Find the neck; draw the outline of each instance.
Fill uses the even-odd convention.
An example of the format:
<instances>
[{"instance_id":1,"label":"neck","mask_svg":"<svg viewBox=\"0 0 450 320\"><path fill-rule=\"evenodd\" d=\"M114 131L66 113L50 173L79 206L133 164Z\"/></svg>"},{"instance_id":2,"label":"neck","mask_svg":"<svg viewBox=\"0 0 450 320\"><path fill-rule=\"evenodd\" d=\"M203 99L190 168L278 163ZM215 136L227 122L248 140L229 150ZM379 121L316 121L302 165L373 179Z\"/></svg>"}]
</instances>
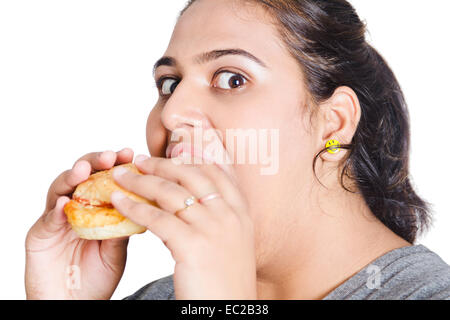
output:
<instances>
[{"instance_id":1,"label":"neck","mask_svg":"<svg viewBox=\"0 0 450 320\"><path fill-rule=\"evenodd\" d=\"M272 262L258 268L257 275L257 283L258 299L322 299L341 284L382 255L392 250L410 245L412 245L398 236L376 219L358 195L350 194L344 202L327 198L329 203L333 203L333 210L327 210L323 205L319 206L326 211L316 209L316 214L312 214L307 217L300 217L302 221L290 226L289 230L294 231L285 233L282 250L275 250L275 254L271 255Z\"/></svg>"}]
</instances>

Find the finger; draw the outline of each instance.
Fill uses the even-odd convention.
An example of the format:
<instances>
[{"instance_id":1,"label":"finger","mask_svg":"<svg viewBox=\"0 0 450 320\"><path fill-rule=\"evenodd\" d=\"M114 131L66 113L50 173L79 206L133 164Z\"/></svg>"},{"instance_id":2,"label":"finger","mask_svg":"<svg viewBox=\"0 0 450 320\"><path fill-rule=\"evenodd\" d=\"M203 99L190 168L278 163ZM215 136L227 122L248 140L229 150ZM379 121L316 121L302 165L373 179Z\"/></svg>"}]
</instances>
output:
<instances>
[{"instance_id":1,"label":"finger","mask_svg":"<svg viewBox=\"0 0 450 320\"><path fill-rule=\"evenodd\" d=\"M211 127L204 131L204 140L210 141L207 145L203 152L202 156L206 157L214 163L222 170L223 170L234 183L237 184L237 176L233 164L232 158L224 145L223 139L218 135L222 136L221 132Z\"/></svg>"},{"instance_id":2,"label":"finger","mask_svg":"<svg viewBox=\"0 0 450 320\"><path fill-rule=\"evenodd\" d=\"M114 169L113 176L119 185L128 190L149 200L156 202L161 209L170 213L174 213L186 207L185 200L193 196L185 188L173 182L157 176L137 174L125 168L119 167ZM202 210L200 205L196 204L195 213L193 212L194 208L190 208L189 220L186 222L191 223L204 219L208 219L207 213Z\"/></svg>"},{"instance_id":3,"label":"finger","mask_svg":"<svg viewBox=\"0 0 450 320\"><path fill-rule=\"evenodd\" d=\"M145 174L154 175L167 179L180 184L190 191L198 200L213 193L219 193L221 197L205 202L205 205L209 206L217 211L224 209L224 204L221 202L226 202L233 208L240 211L244 206L243 198L236 186L225 172L214 165L210 164L203 164L198 166L194 166L174 163L173 159L158 158L154 157L145 159L144 157L138 156L135 163L138 169Z\"/></svg>"},{"instance_id":4,"label":"finger","mask_svg":"<svg viewBox=\"0 0 450 320\"><path fill-rule=\"evenodd\" d=\"M134 151L130 148L125 148L117 152L117 156L115 165L118 165L132 162L133 161Z\"/></svg>"},{"instance_id":5,"label":"finger","mask_svg":"<svg viewBox=\"0 0 450 320\"><path fill-rule=\"evenodd\" d=\"M58 198L65 195L68 195L73 192L77 185L88 178L91 172L91 166L86 160L82 160L75 163L72 169L65 171L58 176L50 186L47 198L46 211L54 207Z\"/></svg>"},{"instance_id":6,"label":"finger","mask_svg":"<svg viewBox=\"0 0 450 320\"><path fill-rule=\"evenodd\" d=\"M200 168L203 172L210 180L214 182L219 194L231 208L233 208L235 212L239 213L242 212L246 212L247 206L245 197L242 194L238 187L229 177L225 172L212 165L201 165ZM216 204L218 198L214 198L210 200L207 200L207 197L213 193L208 193L210 194L205 194L201 197L199 197L199 200L206 199L202 204L208 207Z\"/></svg>"},{"instance_id":7,"label":"finger","mask_svg":"<svg viewBox=\"0 0 450 320\"><path fill-rule=\"evenodd\" d=\"M194 163L198 163L201 165L197 165L210 180L214 182L216 187L219 191L219 193L223 198L227 204L237 212L246 212L246 201L239 189L238 184L235 180L231 178L229 174L225 171L216 166L212 165L210 160L202 158L200 159L195 155L190 155L188 149L188 157L191 157L191 161ZM218 202L216 199L213 203L211 200L202 203L206 205L216 204ZM210 194L205 194L201 199L208 196ZM178 174L182 174L180 171Z\"/></svg>"},{"instance_id":8,"label":"finger","mask_svg":"<svg viewBox=\"0 0 450 320\"><path fill-rule=\"evenodd\" d=\"M77 161L84 160L88 161L91 165L93 171L98 171L105 170L109 169L115 165L117 165L132 162L134 153L131 148L125 148L117 152L108 150L106 151L89 153L83 156Z\"/></svg>"},{"instance_id":9,"label":"finger","mask_svg":"<svg viewBox=\"0 0 450 320\"><path fill-rule=\"evenodd\" d=\"M51 210L47 213L43 215L41 220L43 225L42 228L39 228L42 233L43 238L48 238L67 226L67 218L65 214L63 209L65 205L70 200L67 196L62 196L57 199L54 209Z\"/></svg>"},{"instance_id":10,"label":"finger","mask_svg":"<svg viewBox=\"0 0 450 320\"><path fill-rule=\"evenodd\" d=\"M142 157L137 157L135 164L139 170L147 175L156 176L180 185L191 192L193 196L198 198L204 195L205 193L218 192L218 191L214 183L210 180L208 176L204 174L200 168L195 166L175 163L170 159L154 157L142 161Z\"/></svg>"},{"instance_id":11,"label":"finger","mask_svg":"<svg viewBox=\"0 0 450 320\"><path fill-rule=\"evenodd\" d=\"M185 239L189 239L191 234L188 224L177 218L173 215L153 206L143 203L139 203L132 200L119 191L117 191L112 193L111 200L113 205L121 214L137 224L145 227L162 240L165 245L170 249L182 244Z\"/></svg>"},{"instance_id":12,"label":"finger","mask_svg":"<svg viewBox=\"0 0 450 320\"><path fill-rule=\"evenodd\" d=\"M92 171L98 171L105 170L109 169L114 166L115 163L117 158L117 154L113 151L107 150L108 151L101 152L97 152L89 153L83 156L79 159L77 161L85 160L89 162L92 168Z\"/></svg>"},{"instance_id":13,"label":"finger","mask_svg":"<svg viewBox=\"0 0 450 320\"><path fill-rule=\"evenodd\" d=\"M106 151L104 152L96 152L87 154L76 161L72 169L64 172L55 179L50 188L48 193L46 210L52 209L58 197L64 195L68 195L73 192L78 184L86 180L93 171L107 169L113 166L116 159L116 154L112 151Z\"/></svg>"},{"instance_id":14,"label":"finger","mask_svg":"<svg viewBox=\"0 0 450 320\"><path fill-rule=\"evenodd\" d=\"M126 148L116 153L111 151L88 153L75 162L73 168L64 172L57 177L50 187L47 198L46 211L54 207L57 198L64 195L69 195L73 192L77 185L86 180L93 171L98 170L109 169L115 164L130 163L133 159L133 150L129 148Z\"/></svg>"}]
</instances>

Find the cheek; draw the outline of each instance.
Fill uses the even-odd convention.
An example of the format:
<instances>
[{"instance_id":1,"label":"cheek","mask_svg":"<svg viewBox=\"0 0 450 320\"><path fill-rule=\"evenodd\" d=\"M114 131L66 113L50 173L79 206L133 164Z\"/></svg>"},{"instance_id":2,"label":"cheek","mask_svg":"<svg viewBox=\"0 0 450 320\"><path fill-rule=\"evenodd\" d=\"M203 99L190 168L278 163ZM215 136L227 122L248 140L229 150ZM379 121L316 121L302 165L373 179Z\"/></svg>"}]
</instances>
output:
<instances>
[{"instance_id":1,"label":"cheek","mask_svg":"<svg viewBox=\"0 0 450 320\"><path fill-rule=\"evenodd\" d=\"M164 127L161 121L160 111L158 107L152 109L147 120L146 131L147 146L149 151L152 156L161 157L165 157L165 149L167 138L167 131Z\"/></svg>"},{"instance_id":2,"label":"cheek","mask_svg":"<svg viewBox=\"0 0 450 320\"><path fill-rule=\"evenodd\" d=\"M312 172L312 162L315 155L311 136L301 119L291 118L283 118L284 125L280 128L278 153L272 156L278 157L279 163L279 170L274 175L261 175L261 168L267 168L267 165L235 164L235 170L238 178L239 188L249 203L249 214L254 222L257 233L260 238L269 241L273 234L278 235L295 221L299 208L291 208L292 204L301 197L307 201L311 184L314 178ZM269 127L278 125L275 115L266 123Z\"/></svg>"}]
</instances>

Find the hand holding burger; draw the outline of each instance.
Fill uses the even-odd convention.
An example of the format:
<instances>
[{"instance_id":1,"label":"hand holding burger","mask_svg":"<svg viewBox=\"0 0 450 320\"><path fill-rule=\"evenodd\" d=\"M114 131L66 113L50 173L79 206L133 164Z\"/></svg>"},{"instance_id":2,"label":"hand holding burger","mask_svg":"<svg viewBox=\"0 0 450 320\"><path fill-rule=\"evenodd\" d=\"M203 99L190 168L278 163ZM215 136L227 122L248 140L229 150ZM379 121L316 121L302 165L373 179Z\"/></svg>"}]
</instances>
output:
<instances>
[{"instance_id":1,"label":"hand holding burger","mask_svg":"<svg viewBox=\"0 0 450 320\"><path fill-rule=\"evenodd\" d=\"M248 213L246 202L237 186L232 166L201 165L177 164L169 158L136 157L135 165L128 164L133 160L133 152L127 149L117 153L109 152L88 154L75 163L73 168L61 174L50 187L45 212L28 232L26 243L26 273L25 278L27 299L109 299L117 286L125 266L128 235L144 231L144 227L160 238L171 252L175 261L174 280L175 295L177 299L256 299L256 274L253 223ZM67 286L70 274L66 272L74 266L81 272L78 279L79 286ZM183 147L180 152L192 150L188 147ZM192 158L203 156L191 154Z\"/></svg>"},{"instance_id":2,"label":"hand holding burger","mask_svg":"<svg viewBox=\"0 0 450 320\"><path fill-rule=\"evenodd\" d=\"M26 234L26 251L25 286L27 299L109 299L118 285L124 270L127 253L128 237L115 238L104 240L89 240L81 239L68 222L68 218L63 209L70 199L77 186L88 180L92 173L107 170L113 167L133 162L133 150L126 148L118 152L109 151L89 153L77 160L72 168L61 173L53 182L48 191L45 209L43 213Z\"/></svg>"}]
</instances>

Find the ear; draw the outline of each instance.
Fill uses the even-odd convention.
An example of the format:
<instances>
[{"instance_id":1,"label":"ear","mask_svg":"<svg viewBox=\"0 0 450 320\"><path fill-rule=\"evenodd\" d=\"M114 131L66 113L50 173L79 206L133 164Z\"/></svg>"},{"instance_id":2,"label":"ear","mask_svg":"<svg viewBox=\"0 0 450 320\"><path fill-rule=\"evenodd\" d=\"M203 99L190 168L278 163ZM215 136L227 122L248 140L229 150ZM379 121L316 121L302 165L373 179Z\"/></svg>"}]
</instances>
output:
<instances>
[{"instance_id":1,"label":"ear","mask_svg":"<svg viewBox=\"0 0 450 320\"><path fill-rule=\"evenodd\" d=\"M326 101L320 105L319 109L321 115L318 120L318 134L317 138L319 146L317 146L319 151L323 149L328 141L332 139L336 140L341 144L349 144L352 140L359 123L361 115L361 109L357 95L350 87L342 86L337 88L331 97ZM332 154L328 152L321 153L321 157L323 161L328 161L333 162L342 160L346 153L346 149L340 149L339 152Z\"/></svg>"}]
</instances>

